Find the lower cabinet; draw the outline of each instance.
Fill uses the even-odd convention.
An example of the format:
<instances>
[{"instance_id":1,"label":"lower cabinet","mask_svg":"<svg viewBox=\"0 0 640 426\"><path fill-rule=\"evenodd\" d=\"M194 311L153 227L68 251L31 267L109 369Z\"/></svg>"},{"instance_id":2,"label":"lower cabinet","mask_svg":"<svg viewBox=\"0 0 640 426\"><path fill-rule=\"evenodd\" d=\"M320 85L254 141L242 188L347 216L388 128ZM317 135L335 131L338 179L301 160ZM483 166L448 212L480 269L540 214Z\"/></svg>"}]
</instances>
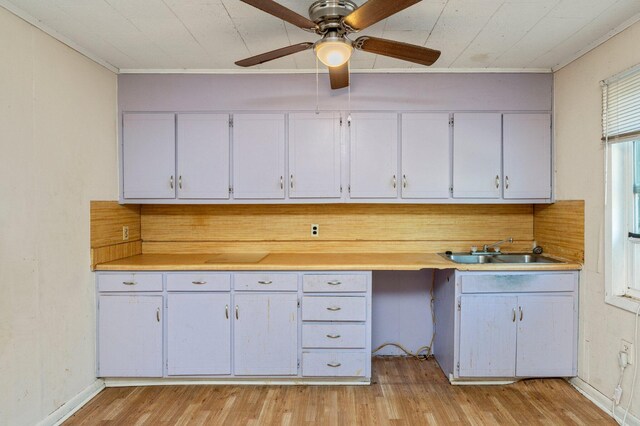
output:
<instances>
[{"instance_id":1,"label":"lower cabinet","mask_svg":"<svg viewBox=\"0 0 640 426\"><path fill-rule=\"evenodd\" d=\"M186 272L101 272L97 274L98 296L98 376L109 378L142 377L195 377L252 379L277 378L281 380L328 379L350 382L370 381L371 363L371 272L314 273L310 272Z\"/></svg>"},{"instance_id":2,"label":"lower cabinet","mask_svg":"<svg viewBox=\"0 0 640 426\"><path fill-rule=\"evenodd\" d=\"M436 310L436 340L434 346L435 357L451 381L457 381L498 378L547 377L569 377L577 375L577 272L516 272L494 273L439 271L435 284Z\"/></svg>"},{"instance_id":3,"label":"lower cabinet","mask_svg":"<svg viewBox=\"0 0 640 426\"><path fill-rule=\"evenodd\" d=\"M298 343L297 339L298 321L297 308L298 300L297 293L277 293L257 294L246 293L235 295L235 312L234 347L235 375L244 376L282 376L297 375L298 369Z\"/></svg>"},{"instance_id":4,"label":"lower cabinet","mask_svg":"<svg viewBox=\"0 0 640 426\"><path fill-rule=\"evenodd\" d=\"M159 377L163 376L162 353L163 344L162 319L162 295L145 295L130 293L132 294L100 294L99 298L98 323L98 358L97 362L98 376L103 377Z\"/></svg>"},{"instance_id":5,"label":"lower cabinet","mask_svg":"<svg viewBox=\"0 0 640 426\"><path fill-rule=\"evenodd\" d=\"M231 300L230 293L168 293L167 298L167 375L227 375L231 373L231 327L230 310Z\"/></svg>"}]
</instances>

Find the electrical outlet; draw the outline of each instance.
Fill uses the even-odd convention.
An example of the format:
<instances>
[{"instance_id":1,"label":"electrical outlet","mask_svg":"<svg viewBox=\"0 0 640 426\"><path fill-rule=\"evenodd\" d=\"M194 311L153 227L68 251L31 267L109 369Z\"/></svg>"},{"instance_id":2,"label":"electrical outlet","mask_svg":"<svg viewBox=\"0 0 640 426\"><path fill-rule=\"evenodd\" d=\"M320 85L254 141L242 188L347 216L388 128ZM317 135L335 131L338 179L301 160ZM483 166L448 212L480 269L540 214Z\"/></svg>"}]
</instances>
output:
<instances>
[{"instance_id":1,"label":"electrical outlet","mask_svg":"<svg viewBox=\"0 0 640 426\"><path fill-rule=\"evenodd\" d=\"M129 239L129 227L127 226L123 226L122 229L122 238L125 242L126 241Z\"/></svg>"},{"instance_id":2,"label":"electrical outlet","mask_svg":"<svg viewBox=\"0 0 640 426\"><path fill-rule=\"evenodd\" d=\"M629 365L634 363L634 349L633 344L623 339L621 341L620 351L622 352L626 352L627 354L627 361Z\"/></svg>"},{"instance_id":3,"label":"electrical outlet","mask_svg":"<svg viewBox=\"0 0 640 426\"><path fill-rule=\"evenodd\" d=\"M319 225L317 224L311 224L311 236L314 237L318 237L319 235Z\"/></svg>"}]
</instances>

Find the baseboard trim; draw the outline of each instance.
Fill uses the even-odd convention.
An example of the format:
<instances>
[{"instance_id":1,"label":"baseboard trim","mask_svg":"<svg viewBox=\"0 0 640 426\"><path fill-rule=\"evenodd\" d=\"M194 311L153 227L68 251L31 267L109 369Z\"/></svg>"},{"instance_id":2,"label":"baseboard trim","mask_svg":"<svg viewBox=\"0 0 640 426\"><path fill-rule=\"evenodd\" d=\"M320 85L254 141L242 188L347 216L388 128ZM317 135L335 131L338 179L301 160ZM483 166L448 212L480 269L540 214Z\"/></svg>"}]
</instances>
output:
<instances>
[{"instance_id":1,"label":"baseboard trim","mask_svg":"<svg viewBox=\"0 0 640 426\"><path fill-rule=\"evenodd\" d=\"M258 379L254 378L242 379L235 378L231 379L225 378L216 379L198 378L140 378L136 379L126 378L104 378L105 387L157 386L170 385L277 385L346 385L350 386L357 385L370 385L370 380L336 379L337 378L322 380L324 379L294 378L277 378L273 379L263 378Z\"/></svg>"},{"instance_id":2,"label":"baseboard trim","mask_svg":"<svg viewBox=\"0 0 640 426\"><path fill-rule=\"evenodd\" d=\"M567 381L579 392L602 410L611 416L619 423L621 422L624 416L626 407L621 405L617 406L614 414L611 409L611 399L577 376ZM640 419L630 412L627 417L625 425L636 426L640 426Z\"/></svg>"},{"instance_id":3,"label":"baseboard trim","mask_svg":"<svg viewBox=\"0 0 640 426\"><path fill-rule=\"evenodd\" d=\"M57 426L61 424L92 399L106 387L103 380L98 379L78 394L47 416L45 419L38 423L38 426Z\"/></svg>"}]
</instances>

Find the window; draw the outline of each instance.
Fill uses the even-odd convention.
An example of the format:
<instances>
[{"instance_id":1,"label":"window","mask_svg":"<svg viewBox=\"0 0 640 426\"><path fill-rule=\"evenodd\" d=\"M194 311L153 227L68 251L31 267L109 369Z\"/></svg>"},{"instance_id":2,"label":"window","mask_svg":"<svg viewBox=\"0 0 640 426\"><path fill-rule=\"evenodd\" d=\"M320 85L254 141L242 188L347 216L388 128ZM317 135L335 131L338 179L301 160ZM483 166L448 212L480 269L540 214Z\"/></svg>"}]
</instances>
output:
<instances>
[{"instance_id":1,"label":"window","mask_svg":"<svg viewBox=\"0 0 640 426\"><path fill-rule=\"evenodd\" d=\"M607 285L607 302L635 311L640 300L640 66L630 70L602 82L603 92L603 138L607 159L606 239L605 262Z\"/></svg>"}]
</instances>

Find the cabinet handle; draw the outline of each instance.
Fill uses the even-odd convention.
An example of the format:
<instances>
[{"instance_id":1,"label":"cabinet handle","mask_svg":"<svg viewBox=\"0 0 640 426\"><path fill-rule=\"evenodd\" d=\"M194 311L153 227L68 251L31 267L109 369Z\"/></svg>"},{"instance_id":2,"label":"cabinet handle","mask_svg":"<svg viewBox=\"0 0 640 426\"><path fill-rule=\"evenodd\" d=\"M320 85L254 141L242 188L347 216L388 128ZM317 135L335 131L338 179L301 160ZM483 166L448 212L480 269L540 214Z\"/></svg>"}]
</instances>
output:
<instances>
[{"instance_id":1,"label":"cabinet handle","mask_svg":"<svg viewBox=\"0 0 640 426\"><path fill-rule=\"evenodd\" d=\"M283 176L280 176L280 188L283 189L284 189L284 185Z\"/></svg>"},{"instance_id":2,"label":"cabinet handle","mask_svg":"<svg viewBox=\"0 0 640 426\"><path fill-rule=\"evenodd\" d=\"M290 176L290 188L293 189L294 189L294 176L292 173Z\"/></svg>"},{"instance_id":3,"label":"cabinet handle","mask_svg":"<svg viewBox=\"0 0 640 426\"><path fill-rule=\"evenodd\" d=\"M134 281L123 281L123 284L126 285L133 286L131 285L135 285L138 284Z\"/></svg>"},{"instance_id":4,"label":"cabinet handle","mask_svg":"<svg viewBox=\"0 0 640 426\"><path fill-rule=\"evenodd\" d=\"M333 339L337 339L341 337L339 334L327 334L326 337Z\"/></svg>"},{"instance_id":5,"label":"cabinet handle","mask_svg":"<svg viewBox=\"0 0 640 426\"><path fill-rule=\"evenodd\" d=\"M340 285L341 283L341 281L335 280L333 281L328 281L327 284L330 285L337 286L335 285Z\"/></svg>"},{"instance_id":6,"label":"cabinet handle","mask_svg":"<svg viewBox=\"0 0 640 426\"><path fill-rule=\"evenodd\" d=\"M225 315L226 319L229 319L229 305L225 305Z\"/></svg>"},{"instance_id":7,"label":"cabinet handle","mask_svg":"<svg viewBox=\"0 0 640 426\"><path fill-rule=\"evenodd\" d=\"M521 322L523 319L523 310L521 306L519 306L520 320Z\"/></svg>"},{"instance_id":8,"label":"cabinet handle","mask_svg":"<svg viewBox=\"0 0 640 426\"><path fill-rule=\"evenodd\" d=\"M170 188L173 189L174 189L174 177L175 176L171 175L170 180Z\"/></svg>"},{"instance_id":9,"label":"cabinet handle","mask_svg":"<svg viewBox=\"0 0 640 426\"><path fill-rule=\"evenodd\" d=\"M327 363L327 366L334 368L336 368L341 366L341 363L334 362L332 363Z\"/></svg>"},{"instance_id":10,"label":"cabinet handle","mask_svg":"<svg viewBox=\"0 0 640 426\"><path fill-rule=\"evenodd\" d=\"M403 188L406 188L407 186L407 182L406 175L403 174L402 181Z\"/></svg>"},{"instance_id":11,"label":"cabinet handle","mask_svg":"<svg viewBox=\"0 0 640 426\"><path fill-rule=\"evenodd\" d=\"M509 178L507 175L505 178L505 189L508 189L509 187Z\"/></svg>"},{"instance_id":12,"label":"cabinet handle","mask_svg":"<svg viewBox=\"0 0 640 426\"><path fill-rule=\"evenodd\" d=\"M338 311L342 309L339 307L335 307L335 306L333 307L327 307L326 309L330 311Z\"/></svg>"},{"instance_id":13,"label":"cabinet handle","mask_svg":"<svg viewBox=\"0 0 640 426\"><path fill-rule=\"evenodd\" d=\"M498 189L500 184L500 180L499 175L496 175L495 179L495 183L496 189Z\"/></svg>"},{"instance_id":14,"label":"cabinet handle","mask_svg":"<svg viewBox=\"0 0 640 426\"><path fill-rule=\"evenodd\" d=\"M157 308L156 315L157 322L160 322L160 308Z\"/></svg>"},{"instance_id":15,"label":"cabinet handle","mask_svg":"<svg viewBox=\"0 0 640 426\"><path fill-rule=\"evenodd\" d=\"M182 176L180 175L178 179L178 183L179 189L182 189Z\"/></svg>"},{"instance_id":16,"label":"cabinet handle","mask_svg":"<svg viewBox=\"0 0 640 426\"><path fill-rule=\"evenodd\" d=\"M192 281L192 284L197 285L203 285L207 283L206 281Z\"/></svg>"},{"instance_id":17,"label":"cabinet handle","mask_svg":"<svg viewBox=\"0 0 640 426\"><path fill-rule=\"evenodd\" d=\"M515 322L516 320L516 310L517 309L513 308L512 313L513 313L512 318L512 322Z\"/></svg>"},{"instance_id":18,"label":"cabinet handle","mask_svg":"<svg viewBox=\"0 0 640 426\"><path fill-rule=\"evenodd\" d=\"M235 307L235 316L238 321L239 318L239 309L237 304Z\"/></svg>"},{"instance_id":19,"label":"cabinet handle","mask_svg":"<svg viewBox=\"0 0 640 426\"><path fill-rule=\"evenodd\" d=\"M395 189L397 186L397 182L396 175L393 175L393 188Z\"/></svg>"},{"instance_id":20,"label":"cabinet handle","mask_svg":"<svg viewBox=\"0 0 640 426\"><path fill-rule=\"evenodd\" d=\"M257 284L267 285L272 284L272 281L270 280L261 280L257 282L259 283Z\"/></svg>"}]
</instances>

